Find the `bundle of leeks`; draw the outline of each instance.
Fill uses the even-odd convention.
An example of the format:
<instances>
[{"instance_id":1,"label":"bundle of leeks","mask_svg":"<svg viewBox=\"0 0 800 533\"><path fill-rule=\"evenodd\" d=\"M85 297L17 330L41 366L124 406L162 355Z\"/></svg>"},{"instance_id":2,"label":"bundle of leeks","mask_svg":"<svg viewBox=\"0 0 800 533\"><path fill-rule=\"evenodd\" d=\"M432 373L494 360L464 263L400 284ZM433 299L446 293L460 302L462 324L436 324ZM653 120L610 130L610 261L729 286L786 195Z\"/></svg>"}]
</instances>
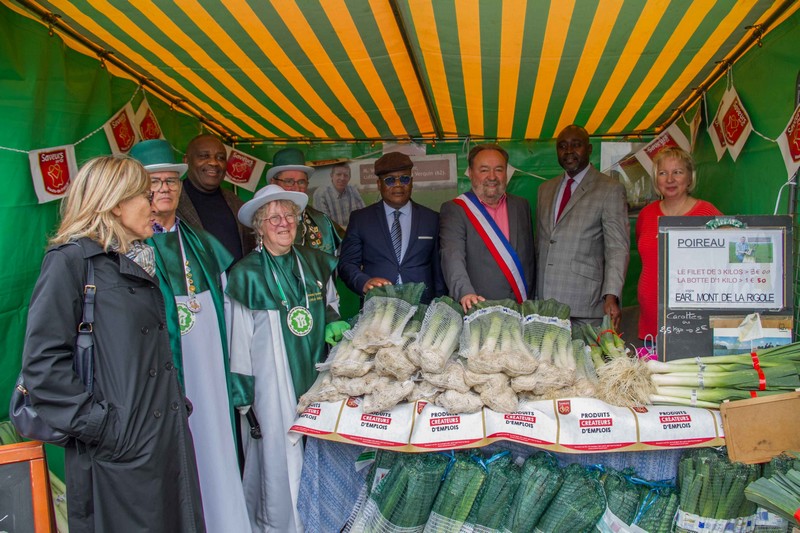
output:
<instances>
[{"instance_id":1,"label":"bundle of leeks","mask_svg":"<svg viewBox=\"0 0 800 533\"><path fill-rule=\"evenodd\" d=\"M800 388L800 378L797 371L800 366L800 343L794 343L737 355L698 357L673 360L668 362L647 361L655 391L650 397L651 404L673 404L711 408L718 408L723 401L749 398L758 396L782 393Z\"/></svg>"}]
</instances>

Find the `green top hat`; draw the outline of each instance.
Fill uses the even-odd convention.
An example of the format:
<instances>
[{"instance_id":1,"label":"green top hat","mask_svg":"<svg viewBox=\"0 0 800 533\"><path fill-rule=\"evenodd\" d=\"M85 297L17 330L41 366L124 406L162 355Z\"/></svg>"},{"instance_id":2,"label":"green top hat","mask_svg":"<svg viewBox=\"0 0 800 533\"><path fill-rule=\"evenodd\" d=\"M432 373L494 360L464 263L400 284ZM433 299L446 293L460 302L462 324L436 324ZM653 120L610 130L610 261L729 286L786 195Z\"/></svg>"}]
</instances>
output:
<instances>
[{"instance_id":1,"label":"green top hat","mask_svg":"<svg viewBox=\"0 0 800 533\"><path fill-rule=\"evenodd\" d=\"M160 139L153 139L140 142L133 146L129 152L130 156L136 159L143 164L148 173L161 172L177 172L180 177L187 171L188 165L183 163L175 163L175 157L171 146L166 140Z\"/></svg>"},{"instance_id":2,"label":"green top hat","mask_svg":"<svg viewBox=\"0 0 800 533\"><path fill-rule=\"evenodd\" d=\"M277 173L288 170L296 170L304 172L309 178L315 169L305 165L305 156L301 150L294 148L286 148L275 153L273 157L272 167L268 170L266 178L268 184Z\"/></svg>"}]
</instances>

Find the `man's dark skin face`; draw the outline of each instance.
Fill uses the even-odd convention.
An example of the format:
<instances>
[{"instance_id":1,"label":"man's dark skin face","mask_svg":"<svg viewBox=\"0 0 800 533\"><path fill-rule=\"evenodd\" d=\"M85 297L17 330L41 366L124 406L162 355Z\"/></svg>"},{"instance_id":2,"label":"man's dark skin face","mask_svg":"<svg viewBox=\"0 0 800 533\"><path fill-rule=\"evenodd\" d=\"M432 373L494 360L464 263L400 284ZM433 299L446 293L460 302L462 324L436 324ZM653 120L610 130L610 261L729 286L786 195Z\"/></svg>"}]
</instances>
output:
<instances>
[{"instance_id":1,"label":"man's dark skin face","mask_svg":"<svg viewBox=\"0 0 800 533\"><path fill-rule=\"evenodd\" d=\"M556 145L558 161L560 165L571 178L578 174L588 166L592 149L587 132L582 128L574 126L568 126L562 130L558 136Z\"/></svg>"},{"instance_id":2,"label":"man's dark skin face","mask_svg":"<svg viewBox=\"0 0 800 533\"><path fill-rule=\"evenodd\" d=\"M213 192L218 189L225 176L227 160L226 150L222 142L216 137L209 135L205 135L193 139L188 146L184 161L188 166L187 177L196 188L204 192Z\"/></svg>"},{"instance_id":3,"label":"man's dark skin face","mask_svg":"<svg viewBox=\"0 0 800 533\"><path fill-rule=\"evenodd\" d=\"M407 185L401 185L397 179L394 186L390 187L384 183L384 179L390 177L396 177L406 175L412 175L412 168L400 170L388 173L381 176L378 180L378 185L379 191L384 202L391 207L395 209L401 208L410 200L413 187L413 181Z\"/></svg>"}]
</instances>

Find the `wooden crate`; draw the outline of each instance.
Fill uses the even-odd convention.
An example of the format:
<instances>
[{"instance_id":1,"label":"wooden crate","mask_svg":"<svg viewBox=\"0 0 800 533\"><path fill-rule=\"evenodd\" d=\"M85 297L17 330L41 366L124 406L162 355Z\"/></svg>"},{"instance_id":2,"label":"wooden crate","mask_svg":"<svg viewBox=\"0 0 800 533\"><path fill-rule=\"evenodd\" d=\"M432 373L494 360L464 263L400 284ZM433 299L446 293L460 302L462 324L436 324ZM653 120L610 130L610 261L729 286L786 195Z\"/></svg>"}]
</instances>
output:
<instances>
[{"instance_id":1,"label":"wooden crate","mask_svg":"<svg viewBox=\"0 0 800 533\"><path fill-rule=\"evenodd\" d=\"M800 392L796 391L788 393L722 403L720 409L728 454L730 460L749 464L766 462L785 451L792 450L800 450Z\"/></svg>"}]
</instances>

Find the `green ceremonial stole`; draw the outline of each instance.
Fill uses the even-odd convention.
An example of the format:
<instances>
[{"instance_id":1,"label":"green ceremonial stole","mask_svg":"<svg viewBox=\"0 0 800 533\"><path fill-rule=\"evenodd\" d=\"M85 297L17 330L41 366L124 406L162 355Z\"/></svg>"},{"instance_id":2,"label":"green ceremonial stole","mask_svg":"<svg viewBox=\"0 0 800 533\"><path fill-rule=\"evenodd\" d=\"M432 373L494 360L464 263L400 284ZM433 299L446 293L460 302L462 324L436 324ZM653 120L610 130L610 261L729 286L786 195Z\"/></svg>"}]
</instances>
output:
<instances>
[{"instance_id":1,"label":"green ceremonial stole","mask_svg":"<svg viewBox=\"0 0 800 533\"><path fill-rule=\"evenodd\" d=\"M338 261L333 256L310 248L293 246L291 252L282 256L273 257L265 250L249 254L232 269L226 291L230 296L252 310L278 311L283 335L285 355L288 362L297 399L313 385L317 375L315 364L325 359L326 345L324 339L327 306L326 299L327 284ZM306 307L306 292L309 300L309 311L313 320L311 331L306 336L298 336L291 332L287 322L289 311L297 306ZM305 278L305 291L302 285L298 259ZM286 298L286 305L281 294L281 289Z\"/></svg>"},{"instance_id":2,"label":"green ceremonial stole","mask_svg":"<svg viewBox=\"0 0 800 533\"><path fill-rule=\"evenodd\" d=\"M232 256L214 237L202 230L198 230L185 223L179 223L180 236L184 245L184 252L190 265L197 294L209 290L213 300L222 340L226 375L230 375L229 362L223 300L224 296L220 284L220 277L233 261ZM181 337L177 306L175 300L175 295L188 296L183 259L178 232L156 233L147 241L155 250L156 271L161 291L164 297L169 335L174 364L178 372L179 381L183 387L183 363ZM229 396L232 384L228 383Z\"/></svg>"},{"instance_id":3,"label":"green ceremonial stole","mask_svg":"<svg viewBox=\"0 0 800 533\"><path fill-rule=\"evenodd\" d=\"M326 214L309 206L301 213L302 220L299 225L294 244L316 249L334 256L342 240L342 236L336 226Z\"/></svg>"}]
</instances>

